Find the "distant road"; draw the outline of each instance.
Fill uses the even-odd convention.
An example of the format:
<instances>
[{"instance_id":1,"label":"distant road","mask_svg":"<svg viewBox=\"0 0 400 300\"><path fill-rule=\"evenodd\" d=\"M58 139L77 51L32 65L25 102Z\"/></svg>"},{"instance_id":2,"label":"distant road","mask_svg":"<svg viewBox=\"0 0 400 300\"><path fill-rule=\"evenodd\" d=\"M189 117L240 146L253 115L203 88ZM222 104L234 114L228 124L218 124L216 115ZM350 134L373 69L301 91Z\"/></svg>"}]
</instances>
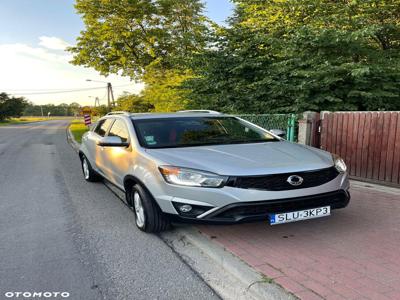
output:
<instances>
[{"instance_id":1,"label":"distant road","mask_svg":"<svg viewBox=\"0 0 400 300\"><path fill-rule=\"evenodd\" d=\"M87 183L82 179L79 158L66 141L66 130L69 120L55 120L37 123L0 127L0 299L4 299L5 292L66 292L70 294L69 299L209 299L218 298L210 288L161 240L156 236L142 233L136 229L132 212L101 183Z\"/></svg>"}]
</instances>

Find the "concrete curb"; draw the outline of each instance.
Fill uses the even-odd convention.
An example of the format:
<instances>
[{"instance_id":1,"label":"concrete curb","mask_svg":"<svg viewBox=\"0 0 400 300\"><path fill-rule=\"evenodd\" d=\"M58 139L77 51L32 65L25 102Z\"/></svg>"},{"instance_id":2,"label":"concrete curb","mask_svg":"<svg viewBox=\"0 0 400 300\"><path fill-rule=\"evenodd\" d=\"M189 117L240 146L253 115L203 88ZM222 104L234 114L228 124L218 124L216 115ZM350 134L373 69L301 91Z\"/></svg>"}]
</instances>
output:
<instances>
[{"instance_id":1,"label":"concrete curb","mask_svg":"<svg viewBox=\"0 0 400 300\"><path fill-rule=\"evenodd\" d=\"M233 254L227 251L220 245L212 241L203 235L194 227L187 227L175 228L171 231L162 233L161 236L198 274L224 299L277 299L281 300L294 299L298 298L286 291L280 286L260 273ZM192 246L198 249L196 251L184 249ZM226 282L221 283L221 279Z\"/></svg>"},{"instance_id":2,"label":"concrete curb","mask_svg":"<svg viewBox=\"0 0 400 300\"><path fill-rule=\"evenodd\" d=\"M80 147L80 145L75 139L70 129L71 123L67 128L66 133L68 142L75 151L76 152L78 152Z\"/></svg>"},{"instance_id":3,"label":"concrete curb","mask_svg":"<svg viewBox=\"0 0 400 300\"><path fill-rule=\"evenodd\" d=\"M393 187L382 185L366 182L354 180L350 180L350 193L352 187L356 188L360 188L367 189L373 191L384 192L400 196L400 188Z\"/></svg>"}]
</instances>

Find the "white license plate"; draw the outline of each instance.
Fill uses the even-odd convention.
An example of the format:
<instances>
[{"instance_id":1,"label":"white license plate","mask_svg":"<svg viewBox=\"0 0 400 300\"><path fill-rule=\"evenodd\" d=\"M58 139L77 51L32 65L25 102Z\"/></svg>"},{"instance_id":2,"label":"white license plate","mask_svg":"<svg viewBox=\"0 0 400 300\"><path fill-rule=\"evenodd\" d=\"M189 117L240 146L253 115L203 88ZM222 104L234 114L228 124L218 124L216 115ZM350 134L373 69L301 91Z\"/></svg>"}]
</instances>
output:
<instances>
[{"instance_id":1,"label":"white license plate","mask_svg":"<svg viewBox=\"0 0 400 300\"><path fill-rule=\"evenodd\" d=\"M322 207L309 209L298 211L282 213L274 214L270 214L269 217L270 224L273 225L293 222L310 219L323 217L331 215L330 214L330 206L324 206L326 207Z\"/></svg>"}]
</instances>

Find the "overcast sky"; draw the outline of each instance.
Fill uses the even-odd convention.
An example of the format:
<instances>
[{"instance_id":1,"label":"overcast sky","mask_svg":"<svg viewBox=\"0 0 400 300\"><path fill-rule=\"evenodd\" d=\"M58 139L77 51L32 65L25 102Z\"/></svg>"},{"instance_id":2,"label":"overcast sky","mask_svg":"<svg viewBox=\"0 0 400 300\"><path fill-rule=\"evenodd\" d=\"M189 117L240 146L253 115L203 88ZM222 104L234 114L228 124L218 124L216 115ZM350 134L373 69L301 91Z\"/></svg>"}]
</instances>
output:
<instances>
[{"instance_id":1,"label":"overcast sky","mask_svg":"<svg viewBox=\"0 0 400 300\"><path fill-rule=\"evenodd\" d=\"M38 104L51 103L58 104L63 102L68 103L75 101L83 104L93 104L95 97L99 97L104 105L106 101L105 95L106 89L89 90L81 92L41 95L31 95L48 89L61 90L76 89L80 88L84 89L102 87L103 83L86 82L86 79L109 81L113 84L116 96L124 91L137 92L142 88L141 84L134 84L129 79L114 75L107 78L102 77L94 70L82 67L72 66L68 62L71 58L70 54L64 51L65 47L74 44L77 36L83 28L83 24L79 16L75 13L72 0L0 0L0 7L1 16L0 21L0 92L23 95L31 101ZM206 14L216 22L222 23L230 14L232 10L232 4L227 0L206 0Z\"/></svg>"}]
</instances>

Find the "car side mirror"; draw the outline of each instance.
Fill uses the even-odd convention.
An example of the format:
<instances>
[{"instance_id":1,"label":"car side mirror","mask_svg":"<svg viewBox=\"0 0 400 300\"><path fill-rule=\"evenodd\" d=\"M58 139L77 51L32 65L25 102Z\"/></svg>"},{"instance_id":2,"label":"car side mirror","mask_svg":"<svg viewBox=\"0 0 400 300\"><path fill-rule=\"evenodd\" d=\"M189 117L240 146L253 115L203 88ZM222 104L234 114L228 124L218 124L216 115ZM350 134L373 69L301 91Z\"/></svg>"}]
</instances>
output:
<instances>
[{"instance_id":1,"label":"car side mirror","mask_svg":"<svg viewBox=\"0 0 400 300\"><path fill-rule=\"evenodd\" d=\"M102 138L96 143L100 146L105 147L128 147L129 145L129 143L125 142L123 142L121 138L116 136L107 136Z\"/></svg>"},{"instance_id":2,"label":"car side mirror","mask_svg":"<svg viewBox=\"0 0 400 300\"><path fill-rule=\"evenodd\" d=\"M272 129L268 131L272 132L271 133L279 137L284 138L285 138L286 134L286 131L278 129Z\"/></svg>"}]
</instances>

